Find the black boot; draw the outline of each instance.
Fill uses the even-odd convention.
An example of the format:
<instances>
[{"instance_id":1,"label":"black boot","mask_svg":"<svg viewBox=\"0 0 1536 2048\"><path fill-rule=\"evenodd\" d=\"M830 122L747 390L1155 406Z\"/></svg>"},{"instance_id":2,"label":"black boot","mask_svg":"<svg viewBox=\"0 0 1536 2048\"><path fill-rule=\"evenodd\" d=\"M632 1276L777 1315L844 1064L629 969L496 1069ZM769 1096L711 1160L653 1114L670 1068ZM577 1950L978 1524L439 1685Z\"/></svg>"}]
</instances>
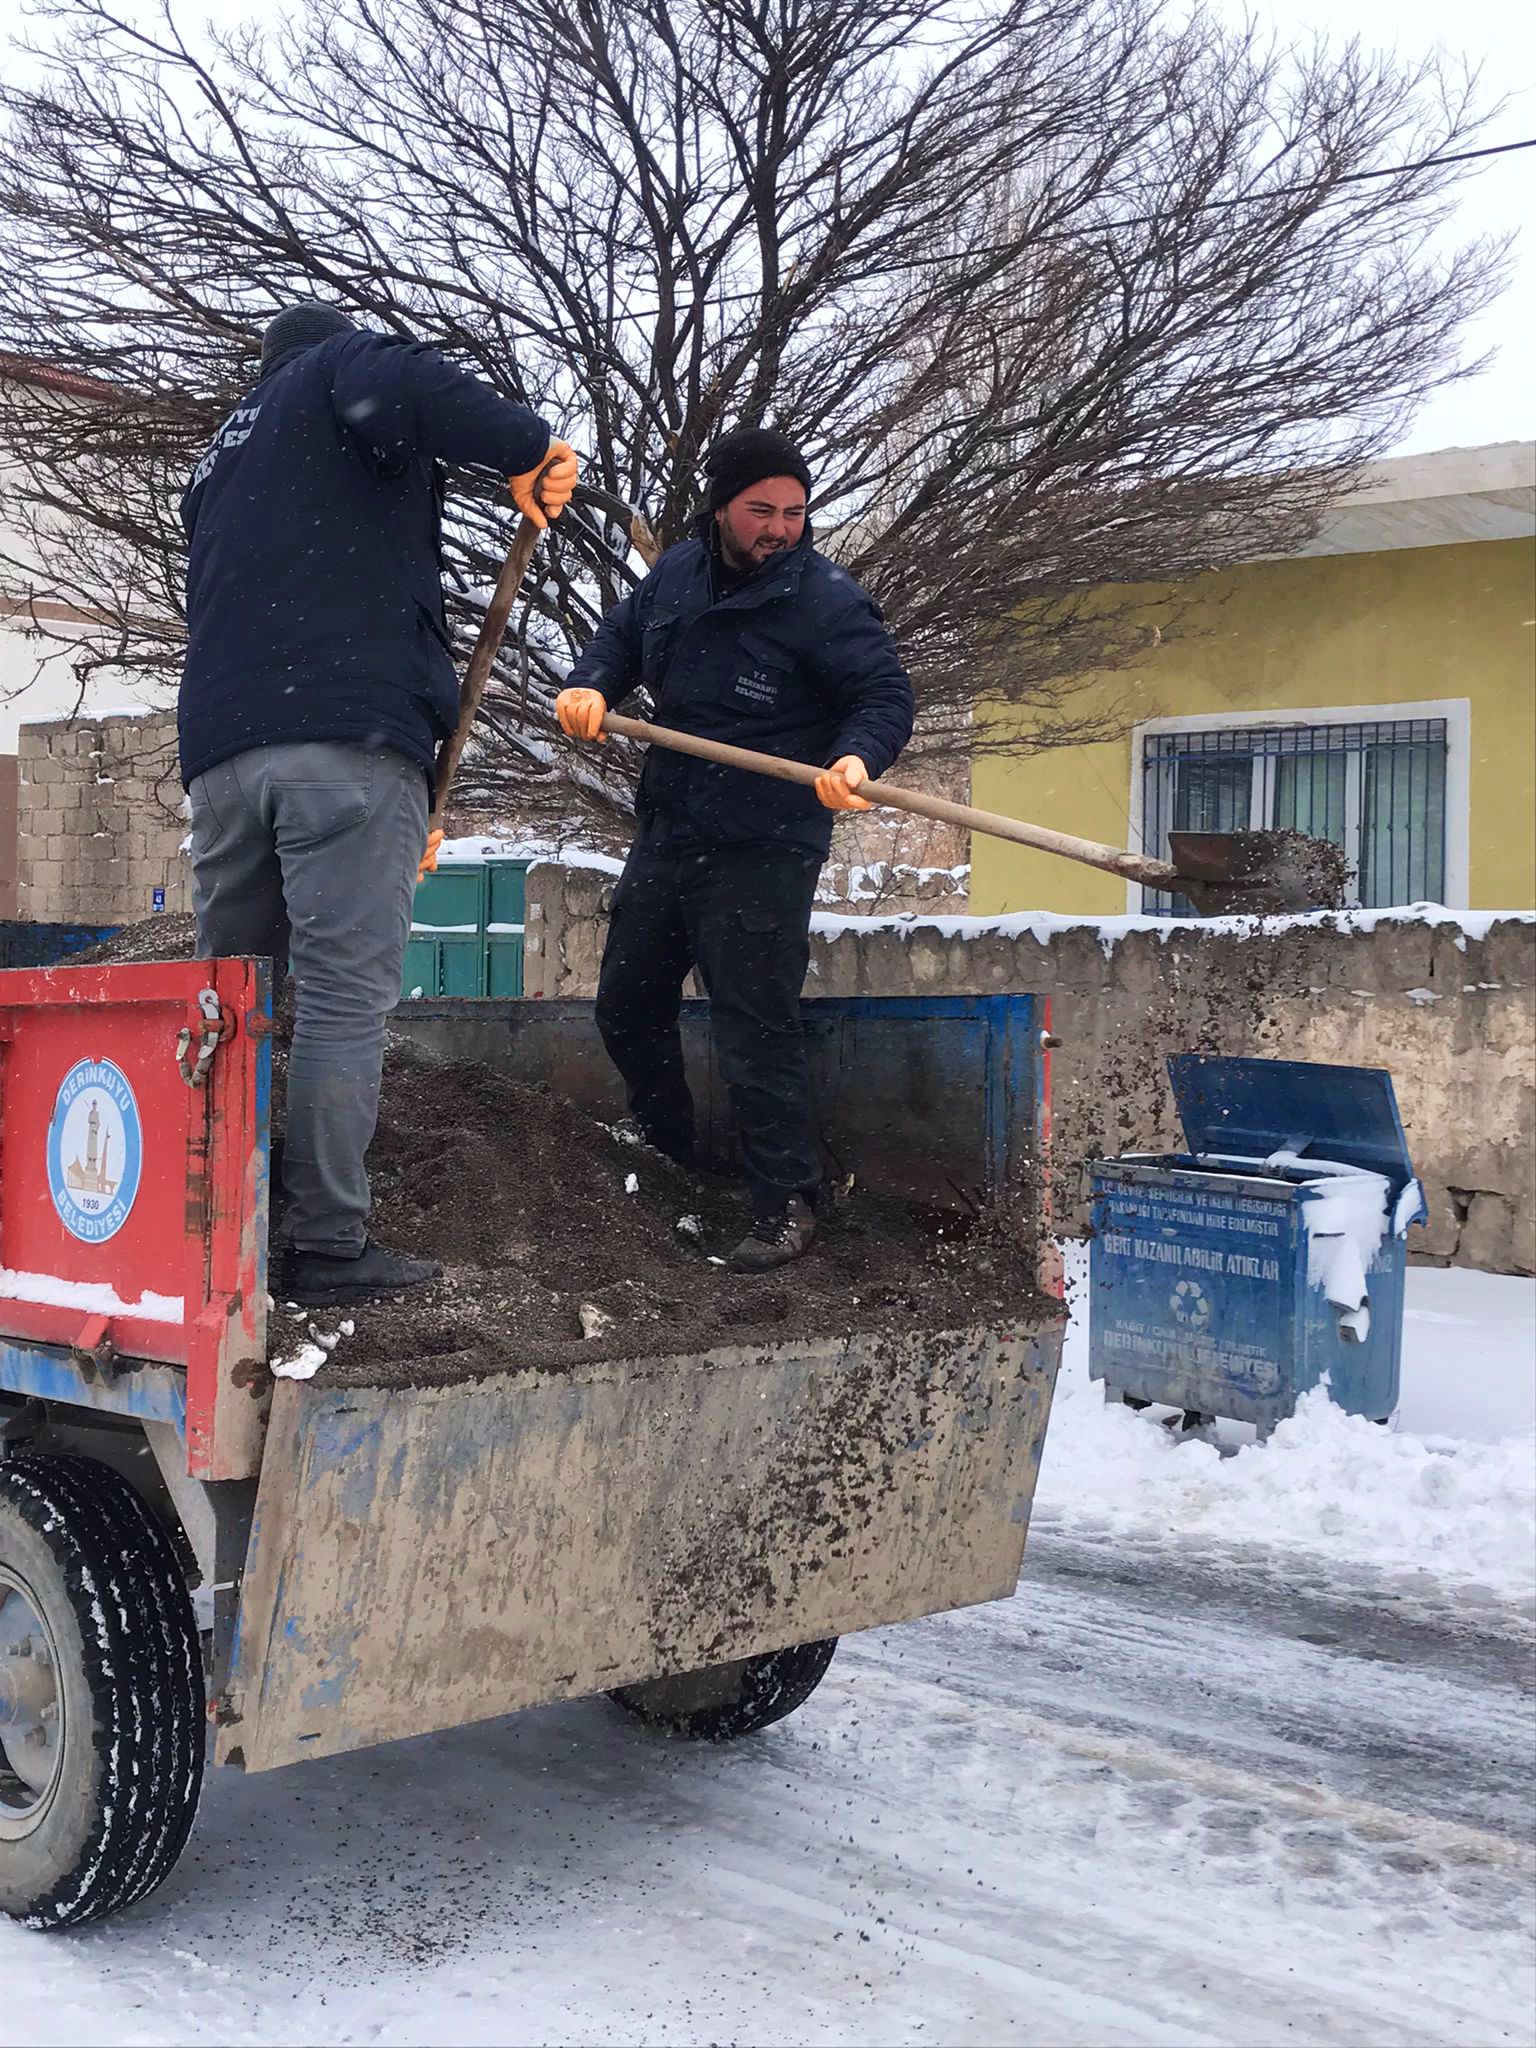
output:
<instances>
[{"instance_id":1,"label":"black boot","mask_svg":"<svg viewBox=\"0 0 1536 2048\"><path fill-rule=\"evenodd\" d=\"M806 1251L815 1236L816 1217L809 1203L801 1196L792 1196L783 1209L761 1213L756 1217L749 1232L733 1251L728 1263L732 1270L745 1273L761 1273L788 1264Z\"/></svg>"},{"instance_id":2,"label":"black boot","mask_svg":"<svg viewBox=\"0 0 1536 2048\"><path fill-rule=\"evenodd\" d=\"M282 1297L305 1307L334 1307L399 1293L429 1284L441 1277L442 1267L435 1261L392 1254L369 1239L358 1256L345 1258L292 1249L283 1269Z\"/></svg>"}]
</instances>

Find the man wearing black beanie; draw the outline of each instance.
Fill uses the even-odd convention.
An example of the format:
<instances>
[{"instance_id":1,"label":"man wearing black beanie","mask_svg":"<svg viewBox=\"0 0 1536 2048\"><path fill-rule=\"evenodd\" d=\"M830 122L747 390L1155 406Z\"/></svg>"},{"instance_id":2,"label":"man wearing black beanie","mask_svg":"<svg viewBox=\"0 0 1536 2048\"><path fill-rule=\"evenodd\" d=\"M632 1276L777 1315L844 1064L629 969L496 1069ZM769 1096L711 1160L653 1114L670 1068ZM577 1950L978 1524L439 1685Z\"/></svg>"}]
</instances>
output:
<instances>
[{"instance_id":1,"label":"man wearing black beanie","mask_svg":"<svg viewBox=\"0 0 1536 2048\"><path fill-rule=\"evenodd\" d=\"M643 685L663 726L825 767L814 789L652 748L637 792L637 835L617 885L597 995L597 1021L643 1137L677 1159L692 1157L695 1122L678 1029L682 985L696 967L711 1001L715 1049L729 1090L752 1201L753 1223L730 1260L736 1271L765 1272L801 1255L813 1238L821 1178L799 1011L817 877L828 852L834 811L869 809L858 788L888 770L912 733L912 688L877 606L848 575L814 548L806 509L812 480L800 451L783 435L754 426L723 436L707 457L707 503L691 538L668 550L638 588L609 613L573 668L555 709L570 736L600 741L604 715Z\"/></svg>"},{"instance_id":2,"label":"man wearing black beanie","mask_svg":"<svg viewBox=\"0 0 1536 2048\"><path fill-rule=\"evenodd\" d=\"M371 1242L365 1157L375 1129L386 1019L398 1000L418 868L436 860L426 838L435 750L456 725L459 689L443 611L440 546L444 466L483 468L508 479L515 504L540 524L559 514L576 484L577 457L539 418L431 350L395 335L360 332L339 310L310 302L284 309L264 329L259 378L223 423L195 470L180 509L188 537L187 644L178 709L182 776L190 794L194 905L202 954L262 954L292 965L297 995L284 1150L284 1295L307 1305L332 1306L431 1282L438 1267Z\"/></svg>"}]
</instances>

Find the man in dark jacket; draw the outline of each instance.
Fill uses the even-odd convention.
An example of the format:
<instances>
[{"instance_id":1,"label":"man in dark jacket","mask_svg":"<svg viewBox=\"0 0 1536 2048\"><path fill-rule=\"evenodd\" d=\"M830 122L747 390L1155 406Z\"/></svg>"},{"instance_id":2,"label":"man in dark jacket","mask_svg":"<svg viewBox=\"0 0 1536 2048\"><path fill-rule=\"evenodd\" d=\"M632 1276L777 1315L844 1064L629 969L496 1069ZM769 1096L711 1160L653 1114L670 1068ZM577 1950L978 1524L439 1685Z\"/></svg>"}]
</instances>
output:
<instances>
[{"instance_id":1,"label":"man in dark jacket","mask_svg":"<svg viewBox=\"0 0 1536 2048\"><path fill-rule=\"evenodd\" d=\"M440 1271L430 1260L396 1256L368 1240L369 1189L364 1160L376 1123L386 1018L398 1000L415 883L424 858L435 751L457 722L458 690L442 606L440 464L489 468L509 479L517 506L542 524L570 500L577 458L538 418L421 345L357 330L337 311L306 304L281 313L265 331L259 380L224 423L195 471L181 508L190 543L187 595L188 644L179 702L181 769L191 799L194 894L200 952L291 958L297 991L283 1168L289 1256L283 1291L302 1304L331 1305L426 1283Z\"/></svg>"},{"instance_id":2,"label":"man in dark jacket","mask_svg":"<svg viewBox=\"0 0 1536 2048\"><path fill-rule=\"evenodd\" d=\"M699 736L828 767L812 789L652 748L638 789L636 838L616 889L597 995L597 1021L643 1136L680 1160L691 1157L695 1128L678 1027L682 984L696 966L711 1000L715 1047L731 1095L753 1207L753 1226L731 1258L736 1270L764 1271L797 1257L813 1239L820 1175L799 1009L816 881L829 849L833 810L869 809L858 787L888 770L912 733L912 689L877 607L852 579L813 547L805 508L811 480L803 457L781 434L742 428L714 446L706 511L692 538L667 551L644 581L605 618L556 703L563 728L575 737L602 739L602 717L643 684L655 703L657 722Z\"/></svg>"}]
</instances>

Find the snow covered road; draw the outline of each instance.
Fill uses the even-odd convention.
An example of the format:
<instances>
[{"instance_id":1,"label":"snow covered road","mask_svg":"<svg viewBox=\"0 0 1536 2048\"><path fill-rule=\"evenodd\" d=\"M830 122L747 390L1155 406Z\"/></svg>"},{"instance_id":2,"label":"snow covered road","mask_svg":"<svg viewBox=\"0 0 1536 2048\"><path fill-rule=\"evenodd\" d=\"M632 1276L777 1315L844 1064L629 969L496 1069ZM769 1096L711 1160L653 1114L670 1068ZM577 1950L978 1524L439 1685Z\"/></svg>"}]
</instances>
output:
<instances>
[{"instance_id":1,"label":"snow covered road","mask_svg":"<svg viewBox=\"0 0 1536 2048\"><path fill-rule=\"evenodd\" d=\"M1494 2043L1531 2038L1530 1784L1517 1767L1532 1739L1528 1628L1510 1607L1404 1593L1378 1578L1184 1568L1161 1547L1044 1539L1016 1600L851 1641L802 1715L752 1743L716 1753L666 1744L589 1703L259 1779L214 1778L193 1853L156 1905L74 1940L0 1931L4 2037L14 2042L405 2042Z\"/></svg>"},{"instance_id":2,"label":"snow covered road","mask_svg":"<svg viewBox=\"0 0 1536 2048\"><path fill-rule=\"evenodd\" d=\"M1333 1416L1236 1458L1172 1440L1149 1419L1095 1412L1075 1354L1051 1480L1015 1599L849 1640L806 1709L760 1738L719 1752L666 1743L590 1702L252 1779L214 1774L191 1853L155 1901L73 1939L0 1927L0 2041L50 2048L98 2043L562 2043L1343 2044L1531 2043L1536 2036L1532 1607L1512 1578L1520 1546L1494 1537L1516 1509L1523 1437L1495 1455L1500 1427L1528 1428L1531 1285L1424 1274L1414 1294L1418 1349L1404 1409L1437 1430L1468 1408L1452 1398L1457 1375L1481 1388L1483 1444L1353 1439Z\"/></svg>"}]
</instances>

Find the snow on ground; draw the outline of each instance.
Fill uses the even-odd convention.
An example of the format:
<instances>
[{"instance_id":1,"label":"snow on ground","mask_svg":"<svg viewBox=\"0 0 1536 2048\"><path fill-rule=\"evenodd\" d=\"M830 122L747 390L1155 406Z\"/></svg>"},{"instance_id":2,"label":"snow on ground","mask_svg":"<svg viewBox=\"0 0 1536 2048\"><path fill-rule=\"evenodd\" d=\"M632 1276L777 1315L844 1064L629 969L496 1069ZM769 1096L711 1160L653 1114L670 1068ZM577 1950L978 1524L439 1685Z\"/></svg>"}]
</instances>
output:
<instances>
[{"instance_id":1,"label":"snow on ground","mask_svg":"<svg viewBox=\"0 0 1536 2048\"><path fill-rule=\"evenodd\" d=\"M0 2039L34 2048L153 2043L618 2044L934 2044L1038 2048L1519 2044L1532 2040L1529 1700L1522 1645L1499 1610L1425 1592L1409 1603L1368 1576L1265 1579L1151 1542L1081 1542L1043 1534L1014 1600L850 1639L802 1712L757 1739L714 1751L663 1741L589 1701L252 1779L216 1773L188 1859L158 1897L104 1927L61 1938L0 1926Z\"/></svg>"},{"instance_id":2,"label":"snow on ground","mask_svg":"<svg viewBox=\"0 0 1536 2048\"><path fill-rule=\"evenodd\" d=\"M778 2044L1173 2048L1531 2044L1535 2040L1531 1626L1514 1593L1522 1541L1528 1581L1535 1284L1452 1272L1413 1273L1401 1428L1356 1425L1316 1404L1264 1446L1174 1440L1152 1416L1104 1410L1073 1336L1022 1581L1013 1599L848 1639L808 1705L761 1737L717 1750L664 1741L587 1701L253 1778L215 1772L187 1860L156 1897L104 1927L61 1938L0 1924L0 2042L28 2048L139 2044Z\"/></svg>"},{"instance_id":3,"label":"snow on ground","mask_svg":"<svg viewBox=\"0 0 1536 2048\"><path fill-rule=\"evenodd\" d=\"M1104 1404L1100 1387L1088 1379L1086 1321L1075 1313L1053 1410L1036 1511L1038 1526L1148 1529L1177 1539L1278 1546L1393 1570L1421 1570L1483 1585L1509 1598L1536 1589L1536 1282L1448 1269L1411 1269L1408 1275L1401 1406L1393 1430L1341 1413L1319 1390L1262 1445L1245 1425L1223 1423L1203 1442L1172 1435L1158 1417ZM1086 1246L1068 1245L1068 1294L1079 1308L1086 1298Z\"/></svg>"}]
</instances>

